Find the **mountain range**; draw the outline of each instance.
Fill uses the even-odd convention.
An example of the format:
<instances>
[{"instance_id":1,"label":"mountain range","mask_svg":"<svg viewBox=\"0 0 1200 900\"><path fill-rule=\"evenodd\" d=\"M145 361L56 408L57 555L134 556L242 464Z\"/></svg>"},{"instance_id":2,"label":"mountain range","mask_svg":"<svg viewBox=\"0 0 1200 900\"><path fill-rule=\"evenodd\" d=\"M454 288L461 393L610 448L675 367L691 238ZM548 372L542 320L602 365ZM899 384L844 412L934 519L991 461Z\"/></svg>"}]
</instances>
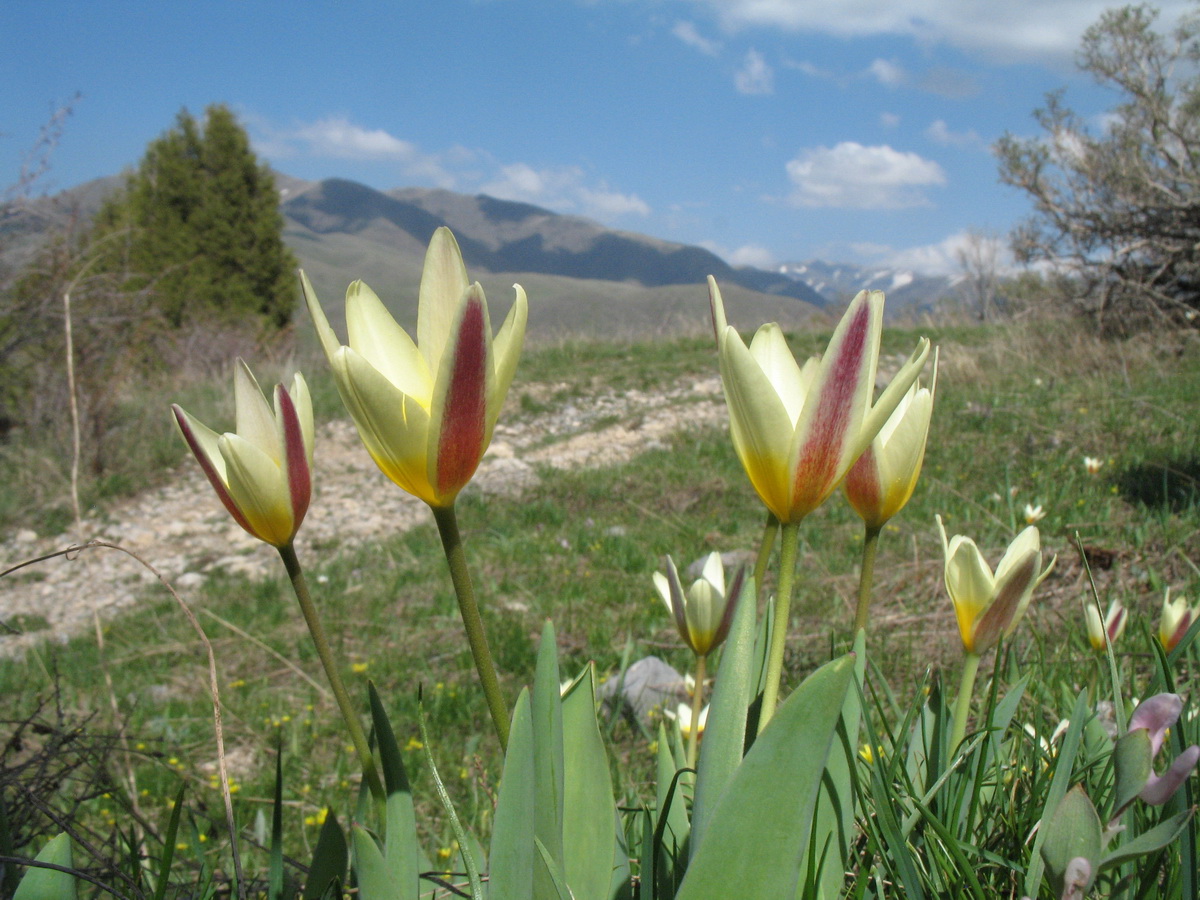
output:
<instances>
[{"instance_id":1,"label":"mountain range","mask_svg":"<svg viewBox=\"0 0 1200 900\"><path fill-rule=\"evenodd\" d=\"M608 228L585 218L558 214L530 204L435 189L403 188L383 192L349 180L334 178L312 182L277 174L286 238L332 317L337 318L346 284L357 277L370 285L405 325L415 319L416 292L425 248L436 226L447 224L458 239L470 276L482 282L497 320L511 302L513 283L520 283L530 296L530 332L548 337L599 333L628 338L708 329L707 276L715 276L735 325L749 329L768 319L795 328L814 318L824 322L862 287L887 290L889 315L929 306L953 289L948 281L900 271L815 262L784 264L772 270L731 266L707 249ZM12 264L34 246L47 205L89 215L123 180L112 176L27 205L23 213L0 216L0 255Z\"/></svg>"}]
</instances>

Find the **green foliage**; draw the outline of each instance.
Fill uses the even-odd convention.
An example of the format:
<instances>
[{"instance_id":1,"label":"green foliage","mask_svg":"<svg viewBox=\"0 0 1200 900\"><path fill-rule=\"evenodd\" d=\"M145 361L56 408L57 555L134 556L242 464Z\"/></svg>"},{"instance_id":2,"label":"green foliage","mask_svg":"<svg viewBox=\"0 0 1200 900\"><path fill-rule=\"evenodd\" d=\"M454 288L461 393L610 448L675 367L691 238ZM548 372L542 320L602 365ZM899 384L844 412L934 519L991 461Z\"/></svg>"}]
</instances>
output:
<instances>
[{"instance_id":1,"label":"green foliage","mask_svg":"<svg viewBox=\"0 0 1200 900\"><path fill-rule=\"evenodd\" d=\"M150 144L136 172L129 176L124 192L109 200L96 217L98 238L111 234L120 235L118 252L109 263L126 273L123 288L130 293L149 291L157 308L173 326L216 318L234 322L252 319L277 330L289 323L296 297L295 260L282 241L283 220L272 173L253 154L246 133L226 105L212 105L200 124L186 109L179 113L175 127Z\"/></svg>"}]
</instances>

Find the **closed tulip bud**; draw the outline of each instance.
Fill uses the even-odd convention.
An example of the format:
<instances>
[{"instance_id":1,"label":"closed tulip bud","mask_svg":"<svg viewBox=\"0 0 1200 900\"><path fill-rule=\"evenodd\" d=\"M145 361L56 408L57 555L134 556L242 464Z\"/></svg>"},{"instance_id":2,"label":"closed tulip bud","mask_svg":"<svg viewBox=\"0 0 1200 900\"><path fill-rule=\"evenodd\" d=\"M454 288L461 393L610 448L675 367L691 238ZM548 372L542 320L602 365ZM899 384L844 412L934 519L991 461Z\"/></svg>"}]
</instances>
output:
<instances>
[{"instance_id":1,"label":"closed tulip bud","mask_svg":"<svg viewBox=\"0 0 1200 900\"><path fill-rule=\"evenodd\" d=\"M301 272L303 293L342 398L370 455L388 478L432 507L449 507L473 475L487 447L517 365L524 338L528 305L522 287L515 285L516 299L499 331L493 338L484 291L478 283L470 284L458 245L448 228L436 229L427 252L420 286L416 343L396 322L373 291L359 280L347 289L346 312L349 346L342 346L327 319L307 277Z\"/></svg>"},{"instance_id":2,"label":"closed tulip bud","mask_svg":"<svg viewBox=\"0 0 1200 900\"><path fill-rule=\"evenodd\" d=\"M914 492L923 461L935 395L938 363L935 350L932 384L924 389L914 382L866 450L849 471L844 484L847 499L869 529L879 529L904 507Z\"/></svg>"},{"instance_id":3,"label":"closed tulip bud","mask_svg":"<svg viewBox=\"0 0 1200 900\"><path fill-rule=\"evenodd\" d=\"M667 557L667 574L654 573L653 578L657 591L671 614L682 639L697 656L706 657L726 639L743 586L746 571L739 568L727 591L720 553L713 552L706 557L701 576L685 592L672 559Z\"/></svg>"},{"instance_id":4,"label":"closed tulip bud","mask_svg":"<svg viewBox=\"0 0 1200 900\"><path fill-rule=\"evenodd\" d=\"M731 434L736 452L760 498L782 524L797 524L827 499L866 450L917 379L929 352L929 340L922 338L914 352L876 402L872 403L881 334L884 297L881 291L859 292L836 328L824 355L798 365L778 324L762 325L747 348L737 331L728 325L716 280L709 278L711 310L718 344L721 377L730 414Z\"/></svg>"},{"instance_id":5,"label":"closed tulip bud","mask_svg":"<svg viewBox=\"0 0 1200 900\"><path fill-rule=\"evenodd\" d=\"M948 539L940 515L937 520L942 540L945 558L944 578L946 587L954 606L964 648L970 654L981 655L994 646L1001 638L1010 636L1018 625L1031 599L1034 590L1053 568L1054 558L1043 571L1041 564L1040 536L1036 527L1027 527L1012 542L998 565L994 574L972 539L958 534Z\"/></svg>"},{"instance_id":6,"label":"closed tulip bud","mask_svg":"<svg viewBox=\"0 0 1200 900\"><path fill-rule=\"evenodd\" d=\"M278 548L290 545L305 516L310 502L313 443L313 417L310 396L304 378L297 372L289 390L276 385L272 410L247 365L239 359L235 369L236 432L219 435L175 405L171 406L179 429L223 504L240 526L253 536Z\"/></svg>"},{"instance_id":7,"label":"closed tulip bud","mask_svg":"<svg viewBox=\"0 0 1200 900\"><path fill-rule=\"evenodd\" d=\"M1159 639L1165 651L1170 653L1184 637L1200 613L1200 607L1189 607L1185 598L1181 597L1171 600L1169 588L1165 593L1159 628Z\"/></svg>"},{"instance_id":8,"label":"closed tulip bud","mask_svg":"<svg viewBox=\"0 0 1200 900\"><path fill-rule=\"evenodd\" d=\"M1102 620L1096 605L1090 599L1085 601L1085 617L1089 642L1093 650L1099 653L1104 653L1107 645L1114 644L1124 631L1127 623L1127 611L1119 600L1113 600Z\"/></svg>"}]
</instances>

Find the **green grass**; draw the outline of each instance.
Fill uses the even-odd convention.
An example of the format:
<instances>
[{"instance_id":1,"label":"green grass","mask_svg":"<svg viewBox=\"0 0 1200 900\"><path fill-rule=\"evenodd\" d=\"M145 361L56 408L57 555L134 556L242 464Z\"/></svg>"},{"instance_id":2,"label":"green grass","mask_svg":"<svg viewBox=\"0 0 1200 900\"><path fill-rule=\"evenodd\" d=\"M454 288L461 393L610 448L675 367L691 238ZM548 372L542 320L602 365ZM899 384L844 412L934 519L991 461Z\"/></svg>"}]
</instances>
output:
<instances>
[{"instance_id":1,"label":"green grass","mask_svg":"<svg viewBox=\"0 0 1200 900\"><path fill-rule=\"evenodd\" d=\"M905 706L928 671L953 685L961 655L949 602L941 585L941 549L933 515L942 514L949 532L972 535L993 565L1024 520L1025 503L1043 506L1043 546L1060 558L1014 642L1013 664L1037 665L1055 685L1076 678L1085 646L1080 605L1087 585L1076 543L1113 554L1113 567L1094 571L1104 603L1119 596L1131 610L1135 629L1155 629L1164 586L1193 599L1200 593L1200 508L1194 495L1200 446L1200 347L1183 341L1169 353L1146 342L1105 343L1054 324L926 331L941 346L942 364L924 474L913 501L884 531L877 570L871 654ZM540 485L515 501L464 494L458 514L490 638L508 697L531 680L541 622L554 619L566 674L594 660L602 677L614 677L631 644L634 658L655 653L684 671L690 662L652 589L651 576L668 552L683 566L710 551L756 550L765 517L722 428L688 433L621 466L589 471L542 470ZM365 700L367 678L381 689L413 775L427 847L449 846L449 832L415 741L418 691L423 692L437 761L466 820L485 823L499 776L495 741L462 634L455 599L432 525L384 541L302 561L352 690ZM202 825L217 843L221 807L210 768L215 756L204 652L174 603L150 591L144 606L104 625L104 649L91 634L0 665L0 719L19 720L48 697L92 730L124 728L131 753L114 754L116 769L134 774L141 809L161 812L182 776L210 812ZM347 814L356 767L329 696L296 673L324 682L282 568L277 578L255 583L234 577L209 580L195 606L216 653L225 709L226 742L236 761L238 819L249 828L270 799L275 741L283 749L289 852L303 858L316 838L315 816L326 806ZM605 391L647 391L717 372L710 340L686 338L655 343L564 343L533 349L523 360L505 418L517 420ZM863 529L843 498L835 496L805 523L788 668L790 685L827 657L831 643L849 637ZM617 789L629 803L644 799L654 763L642 734L617 721L612 728ZM176 398L207 422L231 419L221 386L203 384L160 399L161 408ZM1130 693L1136 695L1153 670L1142 651L1122 661ZM129 815L117 790L85 808L98 822ZM335 414L335 393L325 375L311 375L320 420ZM1043 692L1027 712L1040 726L1068 712ZM888 333L884 358L910 352L917 331ZM820 351L828 335L794 335L798 355ZM182 455L155 450L138 465L159 466ZM1106 461L1098 476L1084 471L1085 454Z\"/></svg>"}]
</instances>

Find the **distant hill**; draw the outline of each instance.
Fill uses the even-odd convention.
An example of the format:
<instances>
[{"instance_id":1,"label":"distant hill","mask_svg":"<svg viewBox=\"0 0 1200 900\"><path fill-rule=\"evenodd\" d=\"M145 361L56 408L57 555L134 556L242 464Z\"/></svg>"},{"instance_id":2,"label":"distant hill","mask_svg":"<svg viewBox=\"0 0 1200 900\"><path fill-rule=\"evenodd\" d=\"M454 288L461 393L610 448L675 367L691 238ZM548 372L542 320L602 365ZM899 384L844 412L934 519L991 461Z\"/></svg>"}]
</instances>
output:
<instances>
[{"instance_id":1,"label":"distant hill","mask_svg":"<svg viewBox=\"0 0 1200 900\"><path fill-rule=\"evenodd\" d=\"M839 306L848 301L860 290L880 290L886 293L886 310L889 318L932 311L941 299L955 298L958 279L942 276L920 274L910 269L877 266L869 267L810 260L805 262L782 264L779 269L780 273L805 284L823 296L830 305Z\"/></svg>"},{"instance_id":2,"label":"distant hill","mask_svg":"<svg viewBox=\"0 0 1200 900\"><path fill-rule=\"evenodd\" d=\"M482 281L497 323L511 302L513 283L523 284L531 299L530 333L546 337L597 334L630 337L705 330L708 326L706 277L711 274L719 281L734 324L748 329L770 319L797 328L814 319L826 321L825 306L838 306L863 286L888 289L890 314L915 304L931 303L946 285L915 276L816 262L785 265L774 271L732 267L706 249L612 229L581 217L562 215L529 204L433 189L403 188L383 192L343 178L308 182L277 173L286 239L313 282L332 319L339 319L345 286L356 277L370 284L406 326L415 322L417 289L426 245L436 226L447 224L458 238L471 277ZM17 208L0 209L0 263L15 267L27 259L46 223L61 215L90 216L123 179L114 175Z\"/></svg>"}]
</instances>

